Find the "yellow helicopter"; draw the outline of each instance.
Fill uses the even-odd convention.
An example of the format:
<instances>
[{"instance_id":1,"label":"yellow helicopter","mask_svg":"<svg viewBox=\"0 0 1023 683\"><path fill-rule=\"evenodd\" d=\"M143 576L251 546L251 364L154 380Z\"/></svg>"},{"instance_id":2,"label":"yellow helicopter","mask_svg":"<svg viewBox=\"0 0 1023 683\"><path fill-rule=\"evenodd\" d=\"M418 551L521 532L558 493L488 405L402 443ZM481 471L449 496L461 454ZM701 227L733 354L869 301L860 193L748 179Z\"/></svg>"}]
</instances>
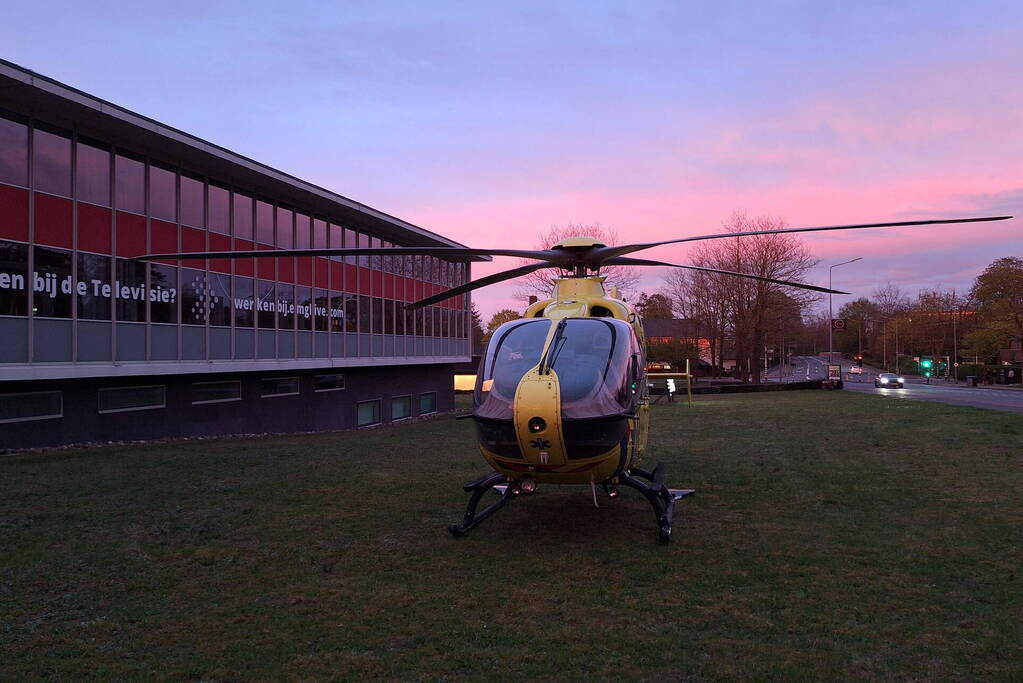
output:
<instances>
[{"instance_id":1,"label":"yellow helicopter","mask_svg":"<svg viewBox=\"0 0 1023 683\"><path fill-rule=\"evenodd\" d=\"M571 237L545 250L410 247L299 249L264 251L197 252L147 255L138 259L255 258L290 256L426 255L453 258L475 255L502 255L533 259L537 262L471 281L407 305L411 310L548 267L561 270L550 298L531 304L520 318L496 328L481 359L470 417L475 422L479 450L491 469L462 488L471 494L462 522L448 527L453 535L462 535L506 505L514 497L533 493L539 483L589 485L595 496L598 484L614 499L621 485L640 491L654 509L659 540L670 541L675 502L694 490L667 488L663 463L649 470L638 467L650 432L644 336L641 317L616 291L606 291L600 269L610 266L654 266L684 268L745 278L825 293L847 293L804 283L778 280L751 274L630 257L626 254L667 244L771 234L996 221L1012 217L1002 216L810 227L711 234L656 242L609 246L589 237ZM478 512L479 502L490 489L501 493L500 499Z\"/></svg>"}]
</instances>

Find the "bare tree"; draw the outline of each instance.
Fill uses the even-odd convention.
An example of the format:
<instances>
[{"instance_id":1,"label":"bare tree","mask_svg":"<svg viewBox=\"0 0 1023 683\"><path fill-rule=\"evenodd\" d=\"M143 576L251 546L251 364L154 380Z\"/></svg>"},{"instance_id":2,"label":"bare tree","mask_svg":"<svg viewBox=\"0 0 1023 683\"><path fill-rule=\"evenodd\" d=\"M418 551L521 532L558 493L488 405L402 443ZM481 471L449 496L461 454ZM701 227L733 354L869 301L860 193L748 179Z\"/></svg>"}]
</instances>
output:
<instances>
[{"instance_id":1,"label":"bare tree","mask_svg":"<svg viewBox=\"0 0 1023 683\"><path fill-rule=\"evenodd\" d=\"M746 381L759 381L766 333L784 313L779 307L790 310L794 306L801 310L817 297L803 290L790 290L771 283L725 275L696 273L669 276L668 289L683 295L674 302L677 309L707 318L719 316L724 328L730 331L736 357L736 376ZM799 238L788 234L746 236L698 244L688 259L692 264L782 280L800 280L817 262ZM786 227L784 220L766 216L751 218L741 212L735 212L723 227L726 232L742 232L780 229Z\"/></svg>"},{"instance_id":2,"label":"bare tree","mask_svg":"<svg viewBox=\"0 0 1023 683\"><path fill-rule=\"evenodd\" d=\"M566 238L583 236L592 238L609 246L616 246L620 244L617 232L614 228L603 226L599 224L570 224L552 226L549 230L541 235L533 246L537 249L547 249ZM525 276L520 281L520 287L514 296L520 300L525 300L534 295L542 299L549 297L552 292L557 275L554 269L543 269ZM622 296L630 296L639 283L639 275L636 268L618 266L602 268L601 273L607 277L606 283L608 287L616 287Z\"/></svg>"}]
</instances>

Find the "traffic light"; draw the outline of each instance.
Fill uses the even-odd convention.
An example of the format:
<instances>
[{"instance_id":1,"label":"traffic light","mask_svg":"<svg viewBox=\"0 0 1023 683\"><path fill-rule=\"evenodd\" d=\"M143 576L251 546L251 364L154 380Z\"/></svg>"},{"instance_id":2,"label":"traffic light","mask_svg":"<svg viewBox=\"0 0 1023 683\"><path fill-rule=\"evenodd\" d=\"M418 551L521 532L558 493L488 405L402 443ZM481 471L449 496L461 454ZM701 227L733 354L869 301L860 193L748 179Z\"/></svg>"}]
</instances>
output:
<instances>
[{"instance_id":1,"label":"traffic light","mask_svg":"<svg viewBox=\"0 0 1023 683\"><path fill-rule=\"evenodd\" d=\"M923 358L920 362L921 368L925 377L929 377L933 375L932 374L933 360L929 358Z\"/></svg>"},{"instance_id":2,"label":"traffic light","mask_svg":"<svg viewBox=\"0 0 1023 683\"><path fill-rule=\"evenodd\" d=\"M862 367L863 363L863 356L859 354L858 354L853 357L858 367Z\"/></svg>"}]
</instances>

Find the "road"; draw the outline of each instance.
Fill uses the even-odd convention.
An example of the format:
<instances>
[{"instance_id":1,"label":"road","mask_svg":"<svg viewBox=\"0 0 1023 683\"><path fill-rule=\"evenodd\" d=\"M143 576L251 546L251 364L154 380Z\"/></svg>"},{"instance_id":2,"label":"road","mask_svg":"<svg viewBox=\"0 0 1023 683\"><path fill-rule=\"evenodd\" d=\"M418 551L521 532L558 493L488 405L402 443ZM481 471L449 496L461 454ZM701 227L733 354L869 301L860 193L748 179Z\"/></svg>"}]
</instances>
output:
<instances>
[{"instance_id":1,"label":"road","mask_svg":"<svg viewBox=\"0 0 1023 683\"><path fill-rule=\"evenodd\" d=\"M985 387L969 387L962 384L947 383L942 379L932 379L930 385L921 378L906 377L906 385L902 389L875 388L873 382L874 373L867 374L866 370L860 381L844 379L842 387L846 390L876 394L896 399L907 399L926 400L958 405L1023 413L1023 390ZM792 381L801 381L826 378L827 374L826 362L822 358L810 357L793 357L792 362Z\"/></svg>"}]
</instances>

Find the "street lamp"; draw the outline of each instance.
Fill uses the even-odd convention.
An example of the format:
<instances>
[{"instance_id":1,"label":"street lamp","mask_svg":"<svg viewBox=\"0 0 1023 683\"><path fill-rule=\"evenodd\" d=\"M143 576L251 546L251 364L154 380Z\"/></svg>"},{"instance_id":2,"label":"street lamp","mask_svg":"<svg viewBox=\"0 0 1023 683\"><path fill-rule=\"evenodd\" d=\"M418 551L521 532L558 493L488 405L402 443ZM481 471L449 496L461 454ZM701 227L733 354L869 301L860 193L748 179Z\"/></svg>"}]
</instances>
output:
<instances>
[{"instance_id":1,"label":"street lamp","mask_svg":"<svg viewBox=\"0 0 1023 683\"><path fill-rule=\"evenodd\" d=\"M833 329L832 294L829 292L829 353L828 357L829 363L833 362ZM834 268L840 266L855 262L862 259L864 257L858 257L848 261L835 264L829 267L829 289L832 289L832 272Z\"/></svg>"}]
</instances>

